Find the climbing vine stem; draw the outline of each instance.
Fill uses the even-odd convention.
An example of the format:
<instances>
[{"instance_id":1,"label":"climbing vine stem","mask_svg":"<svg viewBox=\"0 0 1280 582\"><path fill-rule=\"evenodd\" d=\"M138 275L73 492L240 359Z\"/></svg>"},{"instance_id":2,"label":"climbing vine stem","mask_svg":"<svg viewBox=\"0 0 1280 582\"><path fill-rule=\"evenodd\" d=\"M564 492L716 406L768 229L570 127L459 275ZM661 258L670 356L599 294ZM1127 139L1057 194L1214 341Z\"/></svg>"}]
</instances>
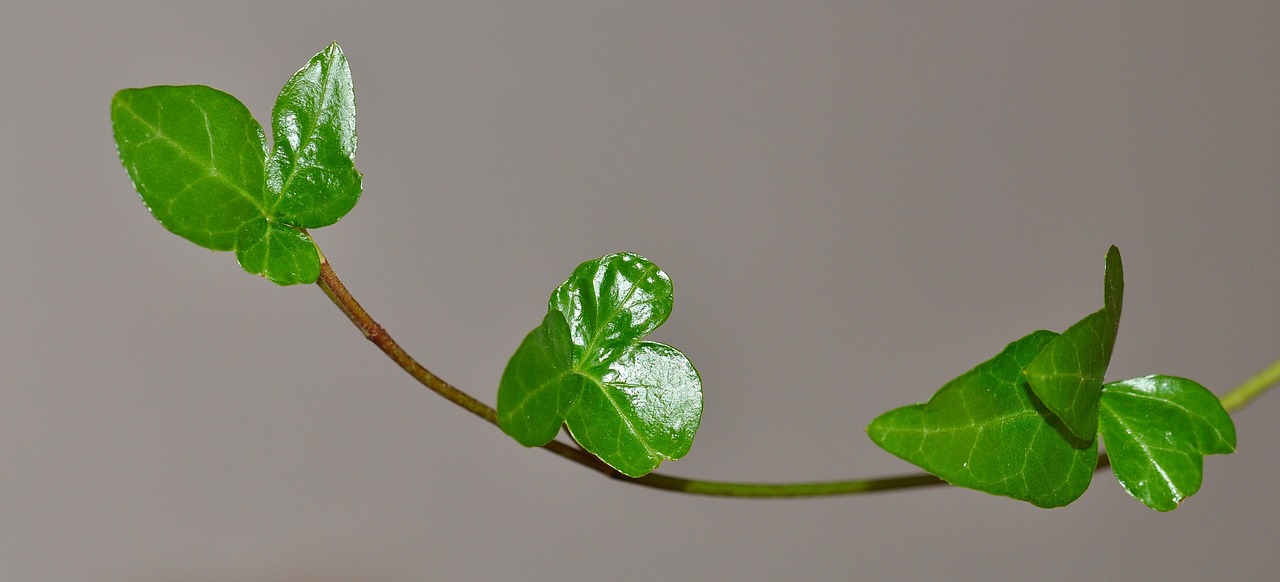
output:
<instances>
[{"instance_id":1,"label":"climbing vine stem","mask_svg":"<svg viewBox=\"0 0 1280 582\"><path fill-rule=\"evenodd\" d=\"M675 477L653 472L639 478L631 478L621 474L580 448L555 440L541 447L552 453L610 477L633 484L671 491L711 496L767 498L846 495L945 484L941 479L927 473L853 480L791 483L751 483L712 481ZM365 336L403 370L427 388L491 424L497 425L497 415L495 409L438 377L406 352L358 302L341 281L326 258L320 254L320 274L316 283L330 299ZM1222 396L1220 401L1228 412L1238 410L1280 382L1280 361L1277 361ZM1109 466L1108 458L1101 456L1097 465L1099 469Z\"/></svg>"}]
</instances>

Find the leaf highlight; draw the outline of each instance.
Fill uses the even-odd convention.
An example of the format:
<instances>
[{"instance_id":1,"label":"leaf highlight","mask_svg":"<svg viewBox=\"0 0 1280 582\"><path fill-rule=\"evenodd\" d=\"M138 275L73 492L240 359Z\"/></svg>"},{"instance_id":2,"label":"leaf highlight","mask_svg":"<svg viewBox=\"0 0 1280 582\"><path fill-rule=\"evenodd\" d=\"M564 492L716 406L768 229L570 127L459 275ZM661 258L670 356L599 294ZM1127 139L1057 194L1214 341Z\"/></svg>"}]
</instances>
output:
<instances>
[{"instance_id":1,"label":"leaf highlight","mask_svg":"<svg viewBox=\"0 0 1280 582\"><path fill-rule=\"evenodd\" d=\"M356 147L354 91L348 63L340 47L334 43L314 57L285 84L273 109L273 148L267 162L267 189L276 200L275 214L290 224L305 228L318 228L333 224L353 208L362 193L362 177L353 164Z\"/></svg>"},{"instance_id":2,"label":"leaf highlight","mask_svg":"<svg viewBox=\"0 0 1280 582\"><path fill-rule=\"evenodd\" d=\"M1202 484L1204 455L1233 453L1236 446L1236 435L1233 422L1216 396L1195 381L1169 376L1148 376L1109 383L1104 388L1101 401L1100 429L1115 476L1129 494L1153 509L1166 512L1175 509L1184 500L1197 492Z\"/></svg>"}]
</instances>

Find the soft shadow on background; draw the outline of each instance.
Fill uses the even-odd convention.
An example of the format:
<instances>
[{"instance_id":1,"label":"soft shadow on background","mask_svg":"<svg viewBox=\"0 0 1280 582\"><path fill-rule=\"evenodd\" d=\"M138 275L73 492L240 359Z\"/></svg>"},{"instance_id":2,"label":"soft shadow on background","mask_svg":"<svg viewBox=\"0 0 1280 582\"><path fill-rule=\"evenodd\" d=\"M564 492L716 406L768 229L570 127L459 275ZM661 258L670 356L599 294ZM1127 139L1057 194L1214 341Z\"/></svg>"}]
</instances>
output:
<instances>
[{"instance_id":1,"label":"soft shadow on background","mask_svg":"<svg viewBox=\"0 0 1280 582\"><path fill-rule=\"evenodd\" d=\"M1124 252L1128 293L1111 379L1158 372L1195 378L1220 394L1280 355L1280 236L1280 4L1272 2L986 3L882 3L600 2L6 3L0 9L0 200L0 580L146 580L703 579L1268 579L1280 566L1275 548L1280 393L1237 413L1239 453L1207 458L1204 489L1170 515L1145 510L1103 471L1076 505L1049 511L967 490L939 488L820 500L750 501L688 497L622 485L515 442L415 385L362 339L315 287L279 288L241 272L230 253L209 253L167 233L144 210L114 155L107 106L116 89L157 84L207 83L236 95L262 120L290 74L334 39L346 49L355 79L365 197L349 216L315 237L354 293L405 345L438 373L491 403L506 359L543 314L548 293L582 260L628 249L659 263L676 282L675 313L657 337L688 353L705 378L706 414L691 453L664 473L732 480L809 480L911 472L911 467L872 446L862 429L880 411L928 398L937 387L1036 327L1060 330L1100 305L1103 255L1113 242Z\"/></svg>"}]
</instances>

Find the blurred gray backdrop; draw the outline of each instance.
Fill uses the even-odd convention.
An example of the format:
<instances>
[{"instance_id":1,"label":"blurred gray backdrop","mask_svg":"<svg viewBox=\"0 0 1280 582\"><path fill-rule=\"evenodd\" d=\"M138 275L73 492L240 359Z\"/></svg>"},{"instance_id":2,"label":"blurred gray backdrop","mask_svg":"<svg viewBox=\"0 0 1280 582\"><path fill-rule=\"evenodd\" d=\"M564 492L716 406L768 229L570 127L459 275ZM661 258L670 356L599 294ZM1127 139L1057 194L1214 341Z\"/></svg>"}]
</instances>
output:
<instances>
[{"instance_id":1,"label":"blurred gray backdrop","mask_svg":"<svg viewBox=\"0 0 1280 582\"><path fill-rule=\"evenodd\" d=\"M937 387L1036 327L1060 330L1100 305L1103 255L1113 242L1124 252L1129 292L1111 379L1158 372L1196 378L1220 394L1280 355L1280 67L1280 2L646 2L5 2L0 9L0 494L0 580L212 581L969 579L1266 580L1278 569L1280 393L1238 413L1239 453L1207 459L1203 491L1170 515L1145 510L1103 471L1076 505L1050 511L968 490L940 488L831 499L758 501L698 498L622 485L517 443L419 387L386 361L313 287L280 288L241 272L230 253L210 253L165 232L145 211L116 160L107 108L122 87L201 82L233 93L265 120L278 89L310 56L335 39L346 49L355 77L365 198L348 217L315 237L354 293L408 348L442 376L491 402L506 359L544 312L547 294L581 261L623 249L648 255L676 281L676 311L657 337L686 351L704 375L707 408L692 453L663 472L728 480L809 480L905 473L913 468L871 445L862 428L881 411L928 398Z\"/></svg>"}]
</instances>

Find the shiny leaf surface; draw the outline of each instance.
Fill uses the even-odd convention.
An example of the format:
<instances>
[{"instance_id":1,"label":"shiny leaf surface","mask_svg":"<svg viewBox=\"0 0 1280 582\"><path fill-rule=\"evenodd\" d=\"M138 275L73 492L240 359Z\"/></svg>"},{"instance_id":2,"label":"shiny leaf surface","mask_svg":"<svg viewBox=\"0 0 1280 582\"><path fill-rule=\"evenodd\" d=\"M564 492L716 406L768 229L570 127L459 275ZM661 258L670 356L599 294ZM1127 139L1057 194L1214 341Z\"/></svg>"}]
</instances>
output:
<instances>
[{"instance_id":1,"label":"shiny leaf surface","mask_svg":"<svg viewBox=\"0 0 1280 582\"><path fill-rule=\"evenodd\" d=\"M1000 354L944 385L928 402L895 409L876 418L867 428L868 435L879 446L953 484L1027 501L1041 507L1064 506L1077 498L1088 488L1097 460L1097 439L1077 439L1036 397L1023 380L1023 368L1060 335L1047 331L1038 331L1008 345Z\"/></svg>"},{"instance_id":2,"label":"shiny leaf surface","mask_svg":"<svg viewBox=\"0 0 1280 582\"><path fill-rule=\"evenodd\" d=\"M541 446L554 438L563 423L582 447L622 473L634 477L645 475L665 460L679 459L688 451L699 423L702 409L701 380L689 360L675 348L659 343L640 340L664 322L672 308L672 286L666 274L640 255L622 253L583 263L551 296L548 313L541 325L527 336L509 362L501 380L498 397L498 418L501 429L526 446Z\"/></svg>"},{"instance_id":3,"label":"shiny leaf surface","mask_svg":"<svg viewBox=\"0 0 1280 582\"><path fill-rule=\"evenodd\" d=\"M1212 393L1194 381L1168 376L1149 376L1110 383L1104 387L1100 408L1100 430L1115 476L1129 494L1153 509L1167 511L1174 509L1185 499L1198 491L1202 483L1203 455L1232 453L1236 448L1236 435L1232 420Z\"/></svg>"},{"instance_id":4,"label":"shiny leaf surface","mask_svg":"<svg viewBox=\"0 0 1280 582\"><path fill-rule=\"evenodd\" d=\"M319 275L319 253L303 228L330 225L347 213L360 197L360 176L352 164L355 148L354 103L348 66L340 48L335 43L317 55L288 82L278 98L273 118L276 143L269 157L263 130L244 105L229 94L204 86L160 86L122 90L113 97L111 112L114 135L120 159L146 206L166 229L201 246L220 251L233 250L244 269L282 285L314 282Z\"/></svg>"},{"instance_id":5,"label":"shiny leaf surface","mask_svg":"<svg viewBox=\"0 0 1280 582\"><path fill-rule=\"evenodd\" d=\"M276 201L275 214L292 225L307 228L317 228L333 224L355 206L362 192L361 176L353 164L356 146L354 93L350 71L345 55L337 44L332 44L314 57L285 84L273 109L273 149L267 161L267 188Z\"/></svg>"},{"instance_id":6,"label":"shiny leaf surface","mask_svg":"<svg viewBox=\"0 0 1280 582\"><path fill-rule=\"evenodd\" d=\"M1027 366L1026 377L1036 395L1066 426L1078 438L1090 440L1098 433L1098 405L1105 373L1110 361L1118 328L1123 294L1123 270L1119 250L1113 245L1107 254L1104 287L1104 307L1070 327L1051 343Z\"/></svg>"}]
</instances>

